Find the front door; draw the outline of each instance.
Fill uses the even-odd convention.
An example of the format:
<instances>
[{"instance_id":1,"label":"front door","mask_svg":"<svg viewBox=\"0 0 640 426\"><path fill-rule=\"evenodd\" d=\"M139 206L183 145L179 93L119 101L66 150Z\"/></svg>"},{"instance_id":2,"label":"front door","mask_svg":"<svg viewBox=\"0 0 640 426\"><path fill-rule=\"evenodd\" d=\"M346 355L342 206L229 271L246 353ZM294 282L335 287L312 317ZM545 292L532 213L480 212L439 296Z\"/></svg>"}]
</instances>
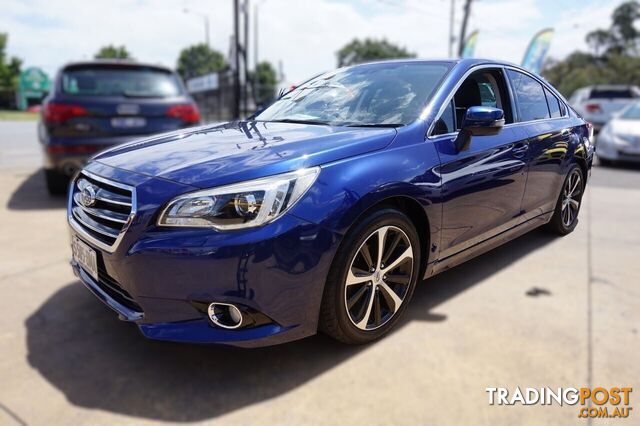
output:
<instances>
[{"instance_id":1,"label":"front door","mask_svg":"<svg viewBox=\"0 0 640 426\"><path fill-rule=\"evenodd\" d=\"M442 187L443 208L440 253L441 260L494 236L518 224L523 219L520 207L525 189L527 166L527 133L519 126L506 126L497 136L473 136L468 150L458 152L453 144L458 133L448 132L433 138L441 163L439 170ZM484 69L470 75L460 87L443 115L436 123L434 130L443 132L452 125L446 121L455 120L455 130L459 129L466 110L472 106L484 105L504 109L506 124L513 123L514 116L504 74L501 69Z\"/></svg>"}]
</instances>

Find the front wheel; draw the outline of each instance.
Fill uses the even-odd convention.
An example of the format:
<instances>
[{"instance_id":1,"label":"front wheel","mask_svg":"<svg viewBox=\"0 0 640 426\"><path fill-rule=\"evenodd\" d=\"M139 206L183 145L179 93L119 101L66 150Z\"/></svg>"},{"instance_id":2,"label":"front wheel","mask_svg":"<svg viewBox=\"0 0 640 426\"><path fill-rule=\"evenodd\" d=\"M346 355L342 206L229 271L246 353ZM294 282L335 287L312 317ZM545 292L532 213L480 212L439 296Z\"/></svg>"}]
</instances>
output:
<instances>
[{"instance_id":1,"label":"front wheel","mask_svg":"<svg viewBox=\"0 0 640 426\"><path fill-rule=\"evenodd\" d=\"M566 235L572 232L577 225L581 202L584 193L585 185L583 174L578 165L573 165L566 177L563 186L562 191L558 199L554 213L547 227L548 230L559 235Z\"/></svg>"},{"instance_id":2,"label":"front wheel","mask_svg":"<svg viewBox=\"0 0 640 426\"><path fill-rule=\"evenodd\" d=\"M399 319L410 299L418 279L420 260L420 243L416 228L407 216L395 209L383 209L373 213L347 234L337 253L326 283L319 321L320 329L326 334L342 342L353 344L365 343L376 339L387 333Z\"/></svg>"},{"instance_id":3,"label":"front wheel","mask_svg":"<svg viewBox=\"0 0 640 426\"><path fill-rule=\"evenodd\" d=\"M50 195L57 196L66 194L70 179L69 177L55 170L45 169L45 178L47 189Z\"/></svg>"}]
</instances>

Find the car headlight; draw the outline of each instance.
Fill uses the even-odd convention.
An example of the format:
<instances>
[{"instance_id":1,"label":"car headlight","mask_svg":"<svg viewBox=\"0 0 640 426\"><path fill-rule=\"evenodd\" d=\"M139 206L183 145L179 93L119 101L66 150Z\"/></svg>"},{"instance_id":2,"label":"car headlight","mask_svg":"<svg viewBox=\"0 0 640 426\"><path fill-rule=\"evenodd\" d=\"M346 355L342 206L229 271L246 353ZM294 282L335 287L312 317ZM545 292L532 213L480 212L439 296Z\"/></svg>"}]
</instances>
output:
<instances>
[{"instance_id":1,"label":"car headlight","mask_svg":"<svg viewBox=\"0 0 640 426\"><path fill-rule=\"evenodd\" d=\"M302 197L315 181L320 170L319 166L297 171L215 188L184 194L170 201L160 215L157 222L158 226L215 228L221 230L232 230L260 226L277 218L290 208Z\"/></svg>"}]
</instances>

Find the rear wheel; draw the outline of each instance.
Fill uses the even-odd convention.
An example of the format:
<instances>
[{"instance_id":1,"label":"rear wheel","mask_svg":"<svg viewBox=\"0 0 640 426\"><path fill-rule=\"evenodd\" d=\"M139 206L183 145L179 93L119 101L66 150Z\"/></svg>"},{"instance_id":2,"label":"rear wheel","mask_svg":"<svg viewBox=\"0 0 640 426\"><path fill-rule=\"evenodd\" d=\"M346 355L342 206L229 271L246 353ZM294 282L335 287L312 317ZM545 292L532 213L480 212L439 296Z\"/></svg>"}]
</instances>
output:
<instances>
[{"instance_id":1,"label":"rear wheel","mask_svg":"<svg viewBox=\"0 0 640 426\"><path fill-rule=\"evenodd\" d=\"M558 199L553 217L546 228L552 232L561 235L565 235L571 233L577 225L578 221L578 216L585 187L583 173L578 165L573 165L566 177L563 186L562 191Z\"/></svg>"},{"instance_id":2,"label":"rear wheel","mask_svg":"<svg viewBox=\"0 0 640 426\"><path fill-rule=\"evenodd\" d=\"M70 179L69 177L55 170L45 170L45 178L48 192L52 195L62 195L66 194L67 189Z\"/></svg>"},{"instance_id":3,"label":"rear wheel","mask_svg":"<svg viewBox=\"0 0 640 426\"><path fill-rule=\"evenodd\" d=\"M349 232L337 254L326 284L320 316L320 329L332 337L343 342L353 344L365 343L378 338L387 333L399 319L410 299L418 279L420 260L420 244L416 229L407 216L397 210L386 209L375 212Z\"/></svg>"},{"instance_id":4,"label":"rear wheel","mask_svg":"<svg viewBox=\"0 0 640 426\"><path fill-rule=\"evenodd\" d=\"M612 160L606 159L599 157L598 160L599 160L599 164L604 167L613 167L615 164L616 163Z\"/></svg>"}]
</instances>

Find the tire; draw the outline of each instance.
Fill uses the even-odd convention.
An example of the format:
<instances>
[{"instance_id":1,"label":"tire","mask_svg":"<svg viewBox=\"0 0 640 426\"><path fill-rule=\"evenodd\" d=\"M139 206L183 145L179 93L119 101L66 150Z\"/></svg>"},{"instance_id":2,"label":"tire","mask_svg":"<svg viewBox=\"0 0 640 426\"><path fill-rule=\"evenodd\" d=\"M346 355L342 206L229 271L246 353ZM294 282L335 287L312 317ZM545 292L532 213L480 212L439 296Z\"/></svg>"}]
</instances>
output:
<instances>
[{"instance_id":1,"label":"tire","mask_svg":"<svg viewBox=\"0 0 640 426\"><path fill-rule=\"evenodd\" d=\"M420 240L415 227L409 218L400 211L388 207L371 213L348 232L336 254L327 279L320 312L319 328L322 332L339 341L349 344L364 344L379 338L391 330L402 315L413 294L417 282L421 263ZM378 244L383 234L383 256L378 256Z\"/></svg>"},{"instance_id":2,"label":"tire","mask_svg":"<svg viewBox=\"0 0 640 426\"><path fill-rule=\"evenodd\" d=\"M582 204L581 201L584 194L585 186L584 176L580 167L574 164L569 171L563 183L562 189L557 201L554 213L550 221L547 225L547 230L555 234L563 236L573 232L578 223L578 215ZM574 180L578 178L577 187Z\"/></svg>"},{"instance_id":3,"label":"tire","mask_svg":"<svg viewBox=\"0 0 640 426\"><path fill-rule=\"evenodd\" d=\"M45 170L45 177L47 189L50 195L58 196L66 194L70 179L69 177L55 170Z\"/></svg>"},{"instance_id":4,"label":"tire","mask_svg":"<svg viewBox=\"0 0 640 426\"><path fill-rule=\"evenodd\" d=\"M605 167L611 167L615 166L615 162L612 160L601 158L599 156L598 161L599 159L599 165Z\"/></svg>"}]
</instances>

